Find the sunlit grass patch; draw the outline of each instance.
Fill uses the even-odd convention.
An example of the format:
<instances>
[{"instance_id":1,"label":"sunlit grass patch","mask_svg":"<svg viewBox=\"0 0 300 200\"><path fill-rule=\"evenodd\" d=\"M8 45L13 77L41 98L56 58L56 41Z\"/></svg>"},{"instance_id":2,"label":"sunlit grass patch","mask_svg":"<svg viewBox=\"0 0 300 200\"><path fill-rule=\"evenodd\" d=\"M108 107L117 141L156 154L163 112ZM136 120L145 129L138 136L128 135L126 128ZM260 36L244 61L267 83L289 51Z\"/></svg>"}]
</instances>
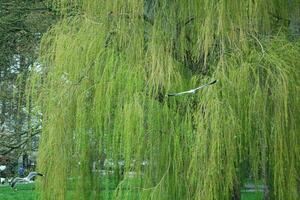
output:
<instances>
[{"instance_id":1,"label":"sunlit grass patch","mask_svg":"<svg viewBox=\"0 0 300 200\"><path fill-rule=\"evenodd\" d=\"M33 200L37 198L37 194L35 190L35 184L31 183L29 184L23 184L17 185L17 191L15 191L9 186L0 186L0 199L3 200Z\"/></svg>"}]
</instances>

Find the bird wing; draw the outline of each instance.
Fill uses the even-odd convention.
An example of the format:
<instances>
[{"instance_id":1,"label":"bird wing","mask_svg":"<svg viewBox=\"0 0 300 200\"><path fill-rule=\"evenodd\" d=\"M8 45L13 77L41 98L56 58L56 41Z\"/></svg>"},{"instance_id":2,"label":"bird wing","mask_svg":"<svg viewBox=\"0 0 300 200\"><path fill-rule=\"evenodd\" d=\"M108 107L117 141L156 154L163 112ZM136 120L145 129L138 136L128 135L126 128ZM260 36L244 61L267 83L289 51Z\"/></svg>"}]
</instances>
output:
<instances>
[{"instance_id":1,"label":"bird wing","mask_svg":"<svg viewBox=\"0 0 300 200\"><path fill-rule=\"evenodd\" d=\"M198 87L194 89L196 91L201 89L205 87L216 83L218 81L216 80L213 81Z\"/></svg>"},{"instance_id":2,"label":"bird wing","mask_svg":"<svg viewBox=\"0 0 300 200\"><path fill-rule=\"evenodd\" d=\"M194 89L193 89L186 91L177 93L173 93L167 95L169 96L178 96L186 94L195 93L196 91L201 89L209 85L215 84L217 81L218 80L215 80L211 82L200 86Z\"/></svg>"},{"instance_id":3,"label":"bird wing","mask_svg":"<svg viewBox=\"0 0 300 200\"><path fill-rule=\"evenodd\" d=\"M218 80L214 80L211 82L207 84L210 85L211 85L216 83L217 81Z\"/></svg>"},{"instance_id":4,"label":"bird wing","mask_svg":"<svg viewBox=\"0 0 300 200\"><path fill-rule=\"evenodd\" d=\"M26 179L31 180L33 177L38 176L43 176L43 174L36 172L30 172L26 178Z\"/></svg>"},{"instance_id":5,"label":"bird wing","mask_svg":"<svg viewBox=\"0 0 300 200\"><path fill-rule=\"evenodd\" d=\"M13 179L11 183L11 187L14 188L17 182L22 181L23 181L23 178L17 177Z\"/></svg>"},{"instance_id":6,"label":"bird wing","mask_svg":"<svg viewBox=\"0 0 300 200\"><path fill-rule=\"evenodd\" d=\"M167 95L169 96L178 96L186 94L194 93L195 91L195 89L191 89L193 90L183 91L185 92L173 93Z\"/></svg>"}]
</instances>

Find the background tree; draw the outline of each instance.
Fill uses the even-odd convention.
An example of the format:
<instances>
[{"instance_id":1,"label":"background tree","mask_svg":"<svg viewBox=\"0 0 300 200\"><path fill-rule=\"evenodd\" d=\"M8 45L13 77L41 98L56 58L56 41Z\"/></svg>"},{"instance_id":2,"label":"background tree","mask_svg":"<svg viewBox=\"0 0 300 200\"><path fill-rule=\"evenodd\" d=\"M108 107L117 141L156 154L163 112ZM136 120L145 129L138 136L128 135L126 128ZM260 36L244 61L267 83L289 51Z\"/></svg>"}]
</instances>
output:
<instances>
[{"instance_id":1,"label":"background tree","mask_svg":"<svg viewBox=\"0 0 300 200\"><path fill-rule=\"evenodd\" d=\"M35 99L34 104L42 107L43 119L43 132L39 155L39 169L48 175L41 184L41 199L66 199L68 186L76 187L72 199L96 199L111 194L98 181L104 178L91 169L92 163L98 160L102 153L115 161L125 159L125 173L132 170L137 172L136 183L128 184L127 179L120 179L114 190L113 199L238 199L240 188L249 178L256 183L262 181L268 187L265 198L278 199L299 199L299 156L300 151L299 122L299 56L300 51L299 30L299 1L258 0L240 1L196 0L182 1L156 0L112 1L79 0L69 1L53 1L53 6L59 8L65 17L43 37L41 52L43 65L42 72L32 76L28 94ZM218 84L191 96L167 97L166 93L193 88L212 79L219 79ZM129 165L134 160L138 163L146 160L149 164L145 169L138 165ZM34 89L36 84L43 84L39 91ZM67 181L69 176L74 177L74 182Z\"/></svg>"},{"instance_id":2,"label":"background tree","mask_svg":"<svg viewBox=\"0 0 300 200\"><path fill-rule=\"evenodd\" d=\"M30 98L26 98L25 91L27 79L31 70L36 68L40 65L37 60L39 43L43 34L55 20L54 11L49 10L43 1L37 1L5 0L0 3L1 12L0 13L0 92L0 154L13 157L16 160L21 153L26 154L26 151L30 151L37 148L38 140L38 136L41 126L41 116L35 115L33 119L31 116L31 112L39 113L37 109L32 107Z\"/></svg>"}]
</instances>

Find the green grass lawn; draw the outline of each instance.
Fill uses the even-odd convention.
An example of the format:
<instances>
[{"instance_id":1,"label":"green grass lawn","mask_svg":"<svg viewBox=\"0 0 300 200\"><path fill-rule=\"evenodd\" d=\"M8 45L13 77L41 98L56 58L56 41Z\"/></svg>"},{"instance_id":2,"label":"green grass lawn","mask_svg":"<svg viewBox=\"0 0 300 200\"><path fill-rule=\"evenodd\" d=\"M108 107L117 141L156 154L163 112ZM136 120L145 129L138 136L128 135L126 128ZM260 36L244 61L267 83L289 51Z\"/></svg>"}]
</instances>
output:
<instances>
[{"instance_id":1,"label":"green grass lawn","mask_svg":"<svg viewBox=\"0 0 300 200\"><path fill-rule=\"evenodd\" d=\"M263 200L263 193L261 192L246 192L242 191L241 194L241 200Z\"/></svg>"},{"instance_id":2,"label":"green grass lawn","mask_svg":"<svg viewBox=\"0 0 300 200\"><path fill-rule=\"evenodd\" d=\"M35 191L35 185L33 184L24 184L16 186L18 187L18 191L16 191L12 190L10 186L0 186L0 200L35 200L37 196L36 192Z\"/></svg>"},{"instance_id":3,"label":"green grass lawn","mask_svg":"<svg viewBox=\"0 0 300 200\"><path fill-rule=\"evenodd\" d=\"M2 186L1 184L0 187L0 200L36 200L38 196L38 194L35 189L35 184L33 183L29 183L31 184L17 184L16 189L17 187L17 191L14 191L10 186L6 185ZM100 195L101 199L110 200L113 198L114 192L118 185L118 183L115 178L109 177L111 178L102 178L100 184L102 188L106 188L102 191ZM131 191L128 189L134 186L138 183L136 179L126 179L120 187L121 189L127 197L128 199L133 200L138 200L137 193L135 193ZM67 199L70 200L74 199L74 198L77 194L76 188L72 183L72 181L71 181L68 188Z\"/></svg>"},{"instance_id":4,"label":"green grass lawn","mask_svg":"<svg viewBox=\"0 0 300 200\"><path fill-rule=\"evenodd\" d=\"M21 184L17 186L18 190L16 191L12 190L9 186L0 186L0 200L36 200L38 195L35 190L35 185L31 183L32 184ZM263 198L262 193L247 192L243 191L241 193L241 200L262 200ZM105 196L107 200L111 199L112 194L112 190L109 191L105 192L104 192L102 198L100 199L104 199ZM74 193L70 191L70 195L68 195L70 200L72 199L72 193Z\"/></svg>"}]
</instances>

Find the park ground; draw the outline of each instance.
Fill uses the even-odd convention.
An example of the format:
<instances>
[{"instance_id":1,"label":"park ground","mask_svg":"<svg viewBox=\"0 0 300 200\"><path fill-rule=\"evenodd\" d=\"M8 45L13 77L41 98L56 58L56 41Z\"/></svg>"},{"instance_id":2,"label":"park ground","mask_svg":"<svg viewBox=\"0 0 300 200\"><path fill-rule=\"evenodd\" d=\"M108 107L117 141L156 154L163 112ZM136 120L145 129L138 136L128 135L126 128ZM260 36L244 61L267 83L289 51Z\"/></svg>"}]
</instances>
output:
<instances>
[{"instance_id":1,"label":"park ground","mask_svg":"<svg viewBox=\"0 0 300 200\"><path fill-rule=\"evenodd\" d=\"M18 190L16 191L12 190L8 185L0 186L0 199L3 200L34 200L38 199L38 194L35 189L35 184L33 183L29 183L31 184L22 184L18 185ZM241 200L261 200L263 199L261 193L249 192L243 192L242 190L241 196L242 196ZM112 198L107 197L107 200L109 200ZM70 198L69 198L70 200L72 199ZM112 195L107 195L110 196Z\"/></svg>"}]
</instances>

